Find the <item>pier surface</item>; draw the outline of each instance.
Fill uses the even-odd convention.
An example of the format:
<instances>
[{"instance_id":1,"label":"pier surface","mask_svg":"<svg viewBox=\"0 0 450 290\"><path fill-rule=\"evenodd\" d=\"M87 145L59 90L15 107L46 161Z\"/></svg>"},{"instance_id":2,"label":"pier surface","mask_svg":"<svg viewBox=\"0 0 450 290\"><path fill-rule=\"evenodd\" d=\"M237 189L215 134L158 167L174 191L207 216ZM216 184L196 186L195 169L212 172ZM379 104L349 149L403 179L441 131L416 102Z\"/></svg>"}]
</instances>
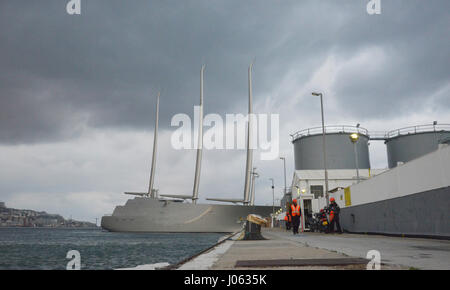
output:
<instances>
[{"instance_id":1,"label":"pier surface","mask_svg":"<svg viewBox=\"0 0 450 290\"><path fill-rule=\"evenodd\" d=\"M184 270L207 269L217 270L246 269L366 269L368 261L366 258L369 251L374 250L379 251L381 258L381 269L450 269L450 241L446 240L419 239L413 238L390 237L377 235L340 234L301 233L295 236L290 232L277 228L262 228L262 234L267 240L236 240L236 236L224 242L212 249L179 266L178 269Z\"/></svg>"}]
</instances>

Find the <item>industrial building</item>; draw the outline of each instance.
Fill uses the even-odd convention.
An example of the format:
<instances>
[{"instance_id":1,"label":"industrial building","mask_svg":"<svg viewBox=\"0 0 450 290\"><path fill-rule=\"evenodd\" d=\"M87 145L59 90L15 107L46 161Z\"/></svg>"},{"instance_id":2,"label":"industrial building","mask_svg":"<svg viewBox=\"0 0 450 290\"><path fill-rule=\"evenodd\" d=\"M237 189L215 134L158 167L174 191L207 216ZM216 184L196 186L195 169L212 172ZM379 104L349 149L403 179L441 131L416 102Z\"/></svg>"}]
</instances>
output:
<instances>
[{"instance_id":1,"label":"industrial building","mask_svg":"<svg viewBox=\"0 0 450 290\"><path fill-rule=\"evenodd\" d=\"M387 132L384 138L387 149L388 163L389 168L393 168L400 164L408 162L438 149L439 144L445 144L450 142L450 125L439 125L435 122L433 125L424 125L402 128Z\"/></svg>"},{"instance_id":2,"label":"industrial building","mask_svg":"<svg viewBox=\"0 0 450 290\"><path fill-rule=\"evenodd\" d=\"M336 202L343 208L348 207L343 213L347 212L356 205L374 202L390 203L389 199L420 192L423 186L418 185L414 188L403 184L415 184L400 176L405 169L393 170L408 162L409 178L422 181L422 185L427 184L426 180L433 180L441 174L435 170L445 170L438 167L430 168L427 172L415 167L420 166L417 160L434 152L450 143L450 125L445 124L440 125L435 122L431 125L423 125L404 128L381 133L370 134L369 130L356 126L326 126L324 135L322 127L306 129L291 135L294 148L295 169L290 190L283 199L283 207L294 198L300 199L302 208L306 216L318 211L328 203L325 196L327 184L329 195L335 197ZM371 169L368 147L371 140L385 141L389 168L383 169ZM361 232L407 232L411 234L416 233L410 228L404 227L390 228L386 226L384 230L378 227L374 228L368 224L364 226L362 222L360 211L359 226L347 222L355 218L342 218L344 229ZM426 189L442 188L444 196L444 204L450 200L449 187L445 188L446 184L439 183ZM450 228L444 231L440 226L438 231L433 232L439 235L446 232L450 235ZM422 230L417 230L416 234L425 235L433 235L433 233ZM386 186L385 176L391 176L390 186ZM420 178L415 176L414 171L422 174ZM388 215L384 212L378 222ZM416 210L405 207L405 211ZM371 211L365 207L364 212ZM323 147L324 136L326 141ZM450 156L444 155L444 159ZM395 215L390 217L395 219Z\"/></svg>"},{"instance_id":3,"label":"industrial building","mask_svg":"<svg viewBox=\"0 0 450 290\"><path fill-rule=\"evenodd\" d=\"M386 169L370 169L369 147L368 149L370 136L367 129L356 126L334 125L325 127L326 137L326 144L325 149L326 155L328 182L328 191L333 192L339 189L347 187L359 181L367 179L386 170ZM293 198L309 198L305 210L310 213L315 212L326 205L325 194L326 191L324 155L323 148L323 132L322 127L315 127L302 130L291 135L294 148L295 170L292 181L291 188L285 201L288 202ZM354 143L350 137L353 134L357 134L358 138Z\"/></svg>"}]
</instances>

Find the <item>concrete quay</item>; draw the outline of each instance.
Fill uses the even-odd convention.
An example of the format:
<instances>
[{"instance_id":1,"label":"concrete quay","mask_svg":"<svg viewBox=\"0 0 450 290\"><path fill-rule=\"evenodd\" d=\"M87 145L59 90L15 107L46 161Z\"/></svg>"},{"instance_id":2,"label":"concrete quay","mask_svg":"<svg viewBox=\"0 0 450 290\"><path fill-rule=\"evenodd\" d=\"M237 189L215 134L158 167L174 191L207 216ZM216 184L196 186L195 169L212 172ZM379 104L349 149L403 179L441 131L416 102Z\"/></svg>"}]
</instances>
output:
<instances>
[{"instance_id":1,"label":"concrete quay","mask_svg":"<svg viewBox=\"0 0 450 290\"><path fill-rule=\"evenodd\" d=\"M381 270L410 269L450 269L450 241L444 240L420 239L382 236L376 235L338 234L304 233L295 236L290 232L277 228L262 228L262 234L267 240L237 240L238 234L203 253L177 266L176 269L183 270L273 270L293 269L300 270L322 269L326 270L337 269L345 269L360 270L366 269L368 261L367 253L372 250L380 252Z\"/></svg>"}]
</instances>

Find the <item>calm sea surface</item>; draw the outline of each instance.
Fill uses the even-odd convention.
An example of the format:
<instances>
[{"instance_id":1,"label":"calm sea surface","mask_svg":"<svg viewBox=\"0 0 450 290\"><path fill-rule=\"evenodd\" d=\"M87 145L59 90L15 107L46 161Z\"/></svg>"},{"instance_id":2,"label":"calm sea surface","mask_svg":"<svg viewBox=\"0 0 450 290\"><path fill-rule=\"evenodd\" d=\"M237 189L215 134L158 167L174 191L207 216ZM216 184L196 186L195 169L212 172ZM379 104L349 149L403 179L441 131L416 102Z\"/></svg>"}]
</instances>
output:
<instances>
[{"instance_id":1,"label":"calm sea surface","mask_svg":"<svg viewBox=\"0 0 450 290\"><path fill-rule=\"evenodd\" d=\"M173 264L193 255L215 244L225 234L213 233L202 234L194 233L145 233L141 234L135 233L114 233L93 229L58 229L16 228L0 228L0 269L65 269L70 259L65 258L69 250L79 250L81 257L81 269L111 269L133 267L140 265L166 262Z\"/></svg>"}]
</instances>

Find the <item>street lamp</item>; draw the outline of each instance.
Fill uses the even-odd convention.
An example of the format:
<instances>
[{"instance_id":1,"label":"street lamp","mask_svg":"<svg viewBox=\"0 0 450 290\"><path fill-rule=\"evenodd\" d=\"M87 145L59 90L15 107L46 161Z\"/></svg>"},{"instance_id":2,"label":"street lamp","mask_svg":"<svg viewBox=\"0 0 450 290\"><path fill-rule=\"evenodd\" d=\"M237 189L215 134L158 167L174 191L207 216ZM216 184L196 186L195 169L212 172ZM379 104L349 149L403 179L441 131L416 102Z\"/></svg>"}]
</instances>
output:
<instances>
[{"instance_id":1,"label":"street lamp","mask_svg":"<svg viewBox=\"0 0 450 290\"><path fill-rule=\"evenodd\" d=\"M301 194L305 194L306 192L306 190L305 189L301 189L299 186L295 186L297 189L297 195L299 198Z\"/></svg>"},{"instance_id":2,"label":"street lamp","mask_svg":"<svg viewBox=\"0 0 450 290\"><path fill-rule=\"evenodd\" d=\"M328 179L327 165L326 156L326 143L324 119L323 100L323 94L321 93L313 92L312 95L315 96L320 96L321 106L322 125L323 135L323 157L324 163L325 183L326 201L327 207L329 204L329 197L328 190L329 192Z\"/></svg>"},{"instance_id":3,"label":"street lamp","mask_svg":"<svg viewBox=\"0 0 450 290\"><path fill-rule=\"evenodd\" d=\"M274 215L274 205L275 201L274 194L274 179L272 178L270 178L268 179L272 181L272 187L271 185L272 190L273 200L273 208L272 212Z\"/></svg>"},{"instance_id":4,"label":"street lamp","mask_svg":"<svg viewBox=\"0 0 450 290\"><path fill-rule=\"evenodd\" d=\"M280 157L281 161L282 159L284 163L284 194L286 194L287 185L286 184L286 166L285 157Z\"/></svg>"},{"instance_id":5,"label":"street lamp","mask_svg":"<svg viewBox=\"0 0 450 290\"><path fill-rule=\"evenodd\" d=\"M273 221L275 213L274 208L275 199L274 196L274 179L272 178L270 178L268 179L272 181L272 187L271 185L272 189L273 200L272 209L272 225L273 227L274 219Z\"/></svg>"},{"instance_id":6,"label":"street lamp","mask_svg":"<svg viewBox=\"0 0 450 290\"><path fill-rule=\"evenodd\" d=\"M349 136L349 137L352 143L353 143L355 156L355 164L356 168L357 178L358 184L360 181L359 170L359 166L357 150L357 143L359 139L359 134L355 133L354 133Z\"/></svg>"}]
</instances>

